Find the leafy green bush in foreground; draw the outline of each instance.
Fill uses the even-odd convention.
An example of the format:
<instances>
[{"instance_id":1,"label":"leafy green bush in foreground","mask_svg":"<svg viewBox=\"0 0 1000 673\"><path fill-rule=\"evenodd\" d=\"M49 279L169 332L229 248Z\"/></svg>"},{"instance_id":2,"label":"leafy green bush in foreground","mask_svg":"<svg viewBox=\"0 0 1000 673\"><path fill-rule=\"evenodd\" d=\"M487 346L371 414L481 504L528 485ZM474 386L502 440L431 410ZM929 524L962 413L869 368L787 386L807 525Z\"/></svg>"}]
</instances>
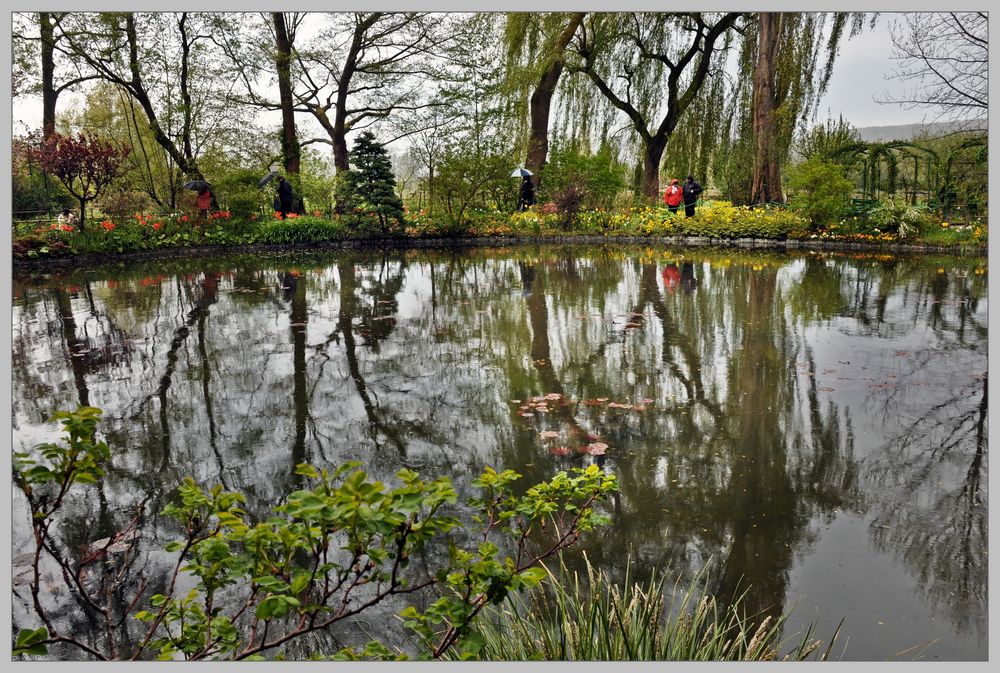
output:
<instances>
[{"instance_id":1,"label":"leafy green bush in foreground","mask_svg":"<svg viewBox=\"0 0 1000 673\"><path fill-rule=\"evenodd\" d=\"M252 524L242 507L244 497L217 486L204 490L188 477L179 488L179 498L162 513L175 524L179 536L164 547L173 557L173 569L161 586L150 587L138 568L141 511L123 530L86 550L68 548L57 534L69 493L100 481L112 451L96 435L100 409L82 406L78 411L56 413L65 430L64 440L13 455L14 481L30 508L34 548L28 601L41 625L17 632L13 654L45 656L52 645L68 646L95 660L183 659L191 661L281 658L290 642L350 619L394 597L429 596L426 609L407 608L402 616L427 646L421 657L474 657L481 642L466 637L481 610L522 589L535 587L547 577L539 564L609 520L595 509L618 485L595 465L562 473L515 496L516 472L488 469L473 483L482 495L469 502L475 514L469 522L455 515L456 493L447 477L428 482L410 470L399 470L395 487L372 480L352 462L331 470L301 464L296 471L309 485L292 493L261 522ZM43 568L56 564L79 609L92 619L92 635L86 636L57 627L56 614L69 606L52 604L53 583L43 581ZM427 571L410 568L410 558L433 543L438 545L467 528L463 543L448 542L449 556ZM376 641L314 656L341 658L406 658ZM514 552L505 557L501 545Z\"/></svg>"}]
</instances>

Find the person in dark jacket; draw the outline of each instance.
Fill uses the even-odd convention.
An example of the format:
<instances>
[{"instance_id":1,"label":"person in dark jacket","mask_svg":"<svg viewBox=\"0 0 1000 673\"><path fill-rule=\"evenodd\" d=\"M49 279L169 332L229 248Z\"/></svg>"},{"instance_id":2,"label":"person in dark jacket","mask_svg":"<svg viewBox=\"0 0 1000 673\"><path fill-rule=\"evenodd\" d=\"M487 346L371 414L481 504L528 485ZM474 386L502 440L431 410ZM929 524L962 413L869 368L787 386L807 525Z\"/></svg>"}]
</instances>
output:
<instances>
[{"instance_id":1,"label":"person in dark jacket","mask_svg":"<svg viewBox=\"0 0 1000 673\"><path fill-rule=\"evenodd\" d=\"M529 176L525 175L521 183L518 204L518 211L522 212L535 203L535 196L534 187Z\"/></svg>"},{"instance_id":2,"label":"person in dark jacket","mask_svg":"<svg viewBox=\"0 0 1000 673\"><path fill-rule=\"evenodd\" d=\"M698 182L694 180L693 176L688 175L683 186L683 198L685 205L685 216L690 217L695 214L695 205L699 196L702 191L702 187Z\"/></svg>"},{"instance_id":3,"label":"person in dark jacket","mask_svg":"<svg viewBox=\"0 0 1000 673\"><path fill-rule=\"evenodd\" d=\"M283 177L278 176L277 199L279 207L278 211L283 219L292 211L293 193L291 183Z\"/></svg>"}]
</instances>

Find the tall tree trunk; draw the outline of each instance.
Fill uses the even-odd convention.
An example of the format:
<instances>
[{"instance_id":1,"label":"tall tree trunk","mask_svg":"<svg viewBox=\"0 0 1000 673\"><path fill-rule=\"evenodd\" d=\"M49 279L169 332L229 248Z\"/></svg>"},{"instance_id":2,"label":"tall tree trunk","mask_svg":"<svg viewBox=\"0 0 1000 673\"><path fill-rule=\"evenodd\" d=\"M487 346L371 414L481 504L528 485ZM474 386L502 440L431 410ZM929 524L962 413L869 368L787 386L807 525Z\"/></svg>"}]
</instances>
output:
<instances>
[{"instance_id":1,"label":"tall tree trunk","mask_svg":"<svg viewBox=\"0 0 1000 673\"><path fill-rule=\"evenodd\" d=\"M290 66L291 62L291 42L283 12L272 13L276 38L276 67L278 75L278 84L282 118L282 153L285 172L290 175L298 175L300 171L300 148L297 138L294 116Z\"/></svg>"},{"instance_id":2,"label":"tall tree trunk","mask_svg":"<svg viewBox=\"0 0 1000 673\"><path fill-rule=\"evenodd\" d=\"M43 141L55 134L55 117L57 94L54 83L54 29L51 15L47 12L40 12L38 16L41 41L41 78L43 113L42 127Z\"/></svg>"},{"instance_id":3,"label":"tall tree trunk","mask_svg":"<svg viewBox=\"0 0 1000 673\"><path fill-rule=\"evenodd\" d=\"M291 288L286 292L291 296L290 327L293 349L293 388L292 393L295 421L295 431L291 454L291 471L293 475L297 465L308 461L306 450L307 423L309 416L309 404L306 371L306 324L308 320L308 312L305 280L288 272L284 278L284 286Z\"/></svg>"},{"instance_id":4,"label":"tall tree trunk","mask_svg":"<svg viewBox=\"0 0 1000 673\"><path fill-rule=\"evenodd\" d=\"M548 146L548 131L551 102L557 85L564 67L564 51L583 20L584 12L573 13L569 23L559 36L554 45L549 65L543 72L530 99L530 121L531 125L525 167L533 173L532 181L537 188L540 181L541 171L546 161Z\"/></svg>"},{"instance_id":5,"label":"tall tree trunk","mask_svg":"<svg viewBox=\"0 0 1000 673\"><path fill-rule=\"evenodd\" d=\"M667 144L667 136L659 135L650 139L644 144L643 153L643 168L641 189L643 197L652 202L658 201L659 195L659 169L662 156Z\"/></svg>"},{"instance_id":6,"label":"tall tree trunk","mask_svg":"<svg viewBox=\"0 0 1000 673\"><path fill-rule=\"evenodd\" d=\"M56 287L54 291L57 306L61 320L63 336L69 361L72 369L80 406L89 406L89 389L86 381L87 367L84 361L84 356L78 352L86 349L86 340L78 337L76 331L77 327L73 312L71 299L67 291L61 287Z\"/></svg>"},{"instance_id":7,"label":"tall tree trunk","mask_svg":"<svg viewBox=\"0 0 1000 673\"><path fill-rule=\"evenodd\" d=\"M755 203L764 203L783 200L780 180L779 159L776 145L777 133L775 113L776 107L776 91L775 86L777 55L779 47L782 24L781 13L761 12L759 16L759 36L758 55L754 78L754 88L752 120L755 143L755 156L750 202Z\"/></svg>"}]
</instances>

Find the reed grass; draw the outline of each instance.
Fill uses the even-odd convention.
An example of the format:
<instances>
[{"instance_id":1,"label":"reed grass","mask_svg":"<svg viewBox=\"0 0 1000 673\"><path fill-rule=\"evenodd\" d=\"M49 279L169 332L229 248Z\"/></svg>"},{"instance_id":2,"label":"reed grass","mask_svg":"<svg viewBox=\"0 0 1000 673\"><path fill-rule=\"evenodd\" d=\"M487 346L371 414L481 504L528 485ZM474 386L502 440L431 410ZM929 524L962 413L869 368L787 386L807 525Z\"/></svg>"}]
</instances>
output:
<instances>
[{"instance_id":1,"label":"reed grass","mask_svg":"<svg viewBox=\"0 0 1000 673\"><path fill-rule=\"evenodd\" d=\"M526 595L512 595L504 603L489 610L476 624L477 637L483 642L478 657L490 661L556 660L569 661L718 661L827 660L839 633L839 626L824 650L821 641L813 638L812 624L801 638L789 646L782 639L782 630L790 612L777 619L766 616L743 616L745 591L724 608L704 588L705 570L683 587L678 582L668 589L664 575L654 573L646 582L633 582L630 566L620 587L603 571L595 570L587 560L584 577L560 564L557 574L546 568L551 580Z\"/></svg>"}]
</instances>

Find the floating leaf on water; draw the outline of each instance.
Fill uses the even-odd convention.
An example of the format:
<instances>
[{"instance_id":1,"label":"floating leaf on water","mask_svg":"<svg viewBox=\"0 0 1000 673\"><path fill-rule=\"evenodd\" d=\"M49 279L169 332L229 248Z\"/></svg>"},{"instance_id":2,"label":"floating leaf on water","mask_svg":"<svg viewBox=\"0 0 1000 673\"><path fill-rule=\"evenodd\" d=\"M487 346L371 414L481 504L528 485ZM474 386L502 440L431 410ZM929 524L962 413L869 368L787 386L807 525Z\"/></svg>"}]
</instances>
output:
<instances>
[{"instance_id":1,"label":"floating leaf on water","mask_svg":"<svg viewBox=\"0 0 1000 673\"><path fill-rule=\"evenodd\" d=\"M561 398L563 396L559 393L549 393L544 396L544 399L549 400L557 400Z\"/></svg>"},{"instance_id":2,"label":"floating leaf on water","mask_svg":"<svg viewBox=\"0 0 1000 673\"><path fill-rule=\"evenodd\" d=\"M570 447L560 446L554 446L549 449L549 452L555 455L559 456L563 456L568 455L571 451Z\"/></svg>"},{"instance_id":3,"label":"floating leaf on water","mask_svg":"<svg viewBox=\"0 0 1000 673\"><path fill-rule=\"evenodd\" d=\"M645 411L647 407L644 405L636 405L633 407L635 411Z\"/></svg>"},{"instance_id":4,"label":"floating leaf on water","mask_svg":"<svg viewBox=\"0 0 1000 673\"><path fill-rule=\"evenodd\" d=\"M576 447L576 451L581 454L585 454L589 453L589 445L584 445L582 446Z\"/></svg>"},{"instance_id":5,"label":"floating leaf on water","mask_svg":"<svg viewBox=\"0 0 1000 673\"><path fill-rule=\"evenodd\" d=\"M607 402L609 398L605 397L600 397L595 399L598 402L604 403L602 402Z\"/></svg>"},{"instance_id":6,"label":"floating leaf on water","mask_svg":"<svg viewBox=\"0 0 1000 673\"><path fill-rule=\"evenodd\" d=\"M587 452L591 455L605 455L608 448L607 444L599 442L589 444L587 447Z\"/></svg>"},{"instance_id":7,"label":"floating leaf on water","mask_svg":"<svg viewBox=\"0 0 1000 673\"><path fill-rule=\"evenodd\" d=\"M532 417L535 415L532 413L526 412L519 414L523 417Z\"/></svg>"},{"instance_id":8,"label":"floating leaf on water","mask_svg":"<svg viewBox=\"0 0 1000 673\"><path fill-rule=\"evenodd\" d=\"M520 404L521 402L521 400L517 399L512 399L514 400L510 400L510 402L516 404Z\"/></svg>"},{"instance_id":9,"label":"floating leaf on water","mask_svg":"<svg viewBox=\"0 0 1000 673\"><path fill-rule=\"evenodd\" d=\"M655 400L651 398L645 398L641 401L645 404L652 404Z\"/></svg>"},{"instance_id":10,"label":"floating leaf on water","mask_svg":"<svg viewBox=\"0 0 1000 673\"><path fill-rule=\"evenodd\" d=\"M835 390L834 388L830 387L818 387L817 390L822 391L831 392Z\"/></svg>"},{"instance_id":11,"label":"floating leaf on water","mask_svg":"<svg viewBox=\"0 0 1000 673\"><path fill-rule=\"evenodd\" d=\"M554 438L559 436L559 432L553 431L543 431L538 434L542 439Z\"/></svg>"},{"instance_id":12,"label":"floating leaf on water","mask_svg":"<svg viewBox=\"0 0 1000 673\"><path fill-rule=\"evenodd\" d=\"M909 354L907 350L898 350L896 351L895 352L895 356L900 357L908 357Z\"/></svg>"}]
</instances>

